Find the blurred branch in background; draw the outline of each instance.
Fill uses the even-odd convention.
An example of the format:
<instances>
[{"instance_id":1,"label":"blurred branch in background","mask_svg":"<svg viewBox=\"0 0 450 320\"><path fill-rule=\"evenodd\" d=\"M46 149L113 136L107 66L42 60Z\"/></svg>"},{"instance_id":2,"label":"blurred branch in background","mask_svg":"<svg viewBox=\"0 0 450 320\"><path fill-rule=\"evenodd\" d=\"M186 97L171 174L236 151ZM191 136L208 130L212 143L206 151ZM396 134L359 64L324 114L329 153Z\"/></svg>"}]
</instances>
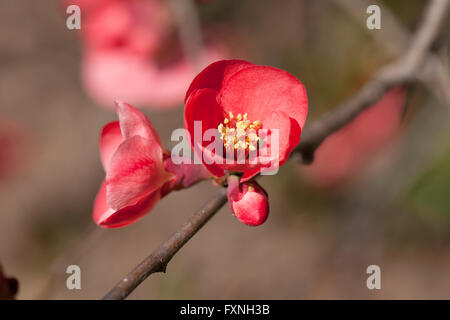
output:
<instances>
[{"instance_id":1,"label":"blurred branch in background","mask_svg":"<svg viewBox=\"0 0 450 320\"><path fill-rule=\"evenodd\" d=\"M381 261L388 235L389 224L392 220L390 216L393 210L388 210L405 194L410 186L434 165L435 159L442 157L450 144L450 129L448 125L450 113L448 109L438 105L430 98L412 120L403 136L382 154L375 158L373 162L347 192L341 204L336 207L330 223L335 234L334 246L330 248L325 261L317 265L325 266L321 272L317 272L316 277L320 278L327 273L328 267L339 268L348 258L363 266L371 263L371 261ZM406 213L397 208L396 212L399 217ZM371 250L366 250L370 243L375 244L375 248Z\"/></svg>"},{"instance_id":2,"label":"blurred branch in background","mask_svg":"<svg viewBox=\"0 0 450 320\"><path fill-rule=\"evenodd\" d=\"M100 241L105 234L105 230L100 228L96 225L90 224L75 246L61 255L52 262L49 278L45 286L39 294L38 299L43 300L48 299L52 294L59 281L65 277L67 273L61 273L61 269L65 271L71 261L79 261L91 251L95 244Z\"/></svg>"},{"instance_id":3,"label":"blurred branch in background","mask_svg":"<svg viewBox=\"0 0 450 320\"><path fill-rule=\"evenodd\" d=\"M405 54L400 57L392 63L381 69L372 80L365 84L355 95L339 105L322 119L315 122L303 133L301 142L295 151L302 156L302 160L307 163L312 161L314 152L321 143L330 135L348 123L356 116L379 99L386 91L395 86L415 82L422 79L419 75L425 70L422 62L427 61L430 48L445 21L449 0L434 0L429 2L422 21ZM124 299L141 283L151 274L156 272L165 271L167 264L176 253L226 202L225 190L223 188L179 230L124 278L106 295L103 299Z\"/></svg>"},{"instance_id":4,"label":"blurred branch in background","mask_svg":"<svg viewBox=\"0 0 450 320\"><path fill-rule=\"evenodd\" d=\"M202 33L196 8L192 0L169 0L170 4L177 23L180 40L185 55L192 61L198 65L198 63L201 59L200 55L203 43Z\"/></svg>"},{"instance_id":5,"label":"blurred branch in background","mask_svg":"<svg viewBox=\"0 0 450 320\"><path fill-rule=\"evenodd\" d=\"M429 99L414 117L401 138L396 140L392 146L382 154L378 155L362 176L355 181L350 190L346 190L342 203L335 208L330 230L336 232L334 245L330 248L325 260L317 264L322 270L316 274L316 278L310 281L315 281L326 276L329 267L339 269L350 259L362 267L374 262L381 263L388 234L389 222L393 221L389 215L392 211L387 209L393 206L400 197L404 196L410 186L434 165L435 160L445 153L450 143L448 123L450 114L448 74L440 58L436 54L429 52L425 56L422 70L427 70L427 78L424 72L419 74L420 80L437 100ZM383 28L377 32L368 32L392 54L398 55L411 37L406 29L397 20L387 7L376 1L372 3L382 6ZM357 2L345 0L333 0L365 27L365 20L360 16L370 2L366 1ZM397 208L396 212L400 217L406 213ZM371 250L366 249L372 244ZM440 107L438 101L442 103Z\"/></svg>"},{"instance_id":6,"label":"blurred branch in background","mask_svg":"<svg viewBox=\"0 0 450 320\"><path fill-rule=\"evenodd\" d=\"M429 50L434 40L437 38L439 31L445 22L449 1L447 0L432 0L427 8L423 20L415 36L411 41L407 51L393 62L380 70L371 81L367 83L356 93L349 99L338 106L318 121L309 126L307 131L302 134L302 140L298 147L294 150L302 155L302 161L308 163L313 161L314 152L323 140L356 117L362 111L374 103L385 93L390 89L397 85L410 83L422 78L420 75L424 72L424 67L422 63L427 56ZM448 96L448 86L442 88L442 96ZM430 84L429 87L434 87L434 84ZM450 107L450 99L448 104Z\"/></svg>"},{"instance_id":7,"label":"blurred branch in background","mask_svg":"<svg viewBox=\"0 0 450 320\"><path fill-rule=\"evenodd\" d=\"M382 28L374 32L367 32L372 36L374 36L378 43L384 46L389 53L395 56L400 55L407 47L411 40L411 35L407 29L403 26L389 9L379 1L369 0L356 1L348 0L331 0L337 5L362 25L366 25L366 16L362 14L370 4L376 4L381 8L382 16ZM438 55L432 52L426 53L424 71L418 75L430 91L439 99L445 102L450 108L450 79L447 68ZM442 22L436 21L436 23L445 23L445 18ZM441 5L445 5L445 0L443 0Z\"/></svg>"},{"instance_id":8,"label":"blurred branch in background","mask_svg":"<svg viewBox=\"0 0 450 320\"><path fill-rule=\"evenodd\" d=\"M388 208L394 205L396 201L407 193L409 187L434 166L436 160L442 157L448 149L450 133L448 123L450 115L449 90L450 86L448 72L439 56L430 52L426 56L420 79L436 100L428 99L423 107L413 118L402 138L398 140L383 154L377 157L373 163L352 187L342 205L336 209L338 218L332 222L341 225L333 230L340 230L337 235L336 246L329 252L327 263L332 263L335 267L350 256L366 263L375 259L380 260L387 231L390 212ZM402 39L410 38L408 33L390 12L387 8L383 8L383 20L393 30L392 35L388 32L376 38L382 43L386 45L386 49L395 47L398 51L403 43ZM334 0L355 17L358 10L363 10L364 2L352 2L345 0ZM362 250L370 241L377 244L377 252L369 252Z\"/></svg>"},{"instance_id":9,"label":"blurred branch in background","mask_svg":"<svg viewBox=\"0 0 450 320\"><path fill-rule=\"evenodd\" d=\"M365 14L367 6L375 4L381 8L382 18L382 28L372 32L368 30L370 35L374 36L379 43L384 46L391 55L397 56L403 52L407 47L411 36L406 28L400 23L392 12L383 4L379 1L375 0L363 0L359 1L345 0L333 0L331 1L357 21L364 27L366 27L366 20L367 16Z\"/></svg>"},{"instance_id":10,"label":"blurred branch in background","mask_svg":"<svg viewBox=\"0 0 450 320\"><path fill-rule=\"evenodd\" d=\"M390 185L391 189L402 190L417 175L405 174L413 167L417 169L426 170L429 166L422 167L425 158L435 158L435 153L443 150L442 143L438 143L439 147L436 150L436 143L429 143L429 141L436 141L438 136L446 136L447 128L446 124L449 109L443 110L435 106L432 102L428 102L425 110L421 110L410 125L406 134L408 138L407 144L402 148L394 145L393 149L399 151L396 153L403 154L395 162L402 163L400 171L391 172L387 175L392 177L392 174L404 177L397 179L391 179L398 184L396 186ZM411 37L408 31L396 18L388 8L378 1L370 1L332 0L362 24L365 25L365 20L361 18L360 12L364 11L369 4L375 4L382 7L383 17L383 28L379 30L381 32L370 32L390 53L398 55L405 46ZM442 60L447 57L440 57L432 52L426 54L423 71L425 72L420 74L421 79L434 96L450 108L450 79L447 68ZM369 173L361 180L374 181L374 179L380 183L387 176L371 176L369 167ZM395 197L395 193L386 192L385 196L391 198ZM445 18L439 23L446 23ZM398 187L400 182L403 188ZM442 5L446 2L442 0ZM443 118L443 113L447 116ZM416 153L420 153L418 157ZM434 84L438 85L436 88Z\"/></svg>"}]
</instances>

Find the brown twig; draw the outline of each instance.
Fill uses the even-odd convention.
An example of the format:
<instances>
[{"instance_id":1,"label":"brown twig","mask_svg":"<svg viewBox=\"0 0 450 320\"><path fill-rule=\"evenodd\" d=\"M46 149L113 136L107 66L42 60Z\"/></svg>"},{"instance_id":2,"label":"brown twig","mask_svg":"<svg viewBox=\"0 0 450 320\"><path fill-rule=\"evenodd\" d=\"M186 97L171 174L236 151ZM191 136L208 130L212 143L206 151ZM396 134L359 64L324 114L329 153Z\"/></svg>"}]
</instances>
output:
<instances>
[{"instance_id":1,"label":"brown twig","mask_svg":"<svg viewBox=\"0 0 450 320\"><path fill-rule=\"evenodd\" d=\"M221 188L219 192L212 198L201 208L174 234L149 256L144 260L114 287L104 298L106 300L118 300L126 298L130 293L152 273L161 272L165 272L166 267L171 259L203 226L214 214L218 212L223 205L227 202L226 189Z\"/></svg>"},{"instance_id":2,"label":"brown twig","mask_svg":"<svg viewBox=\"0 0 450 320\"><path fill-rule=\"evenodd\" d=\"M364 110L377 101L385 93L393 87L398 85L416 81L419 79L419 74L424 70L423 61L445 20L449 2L448 0L434 0L429 3L422 22L415 36L412 40L406 53L390 64L382 68L375 76L372 80L367 83L349 99L324 116L321 120L317 121L307 128L302 137L302 141L294 151L300 153L303 162L308 163L313 161L314 152L317 148L326 138L349 122Z\"/></svg>"},{"instance_id":3,"label":"brown twig","mask_svg":"<svg viewBox=\"0 0 450 320\"><path fill-rule=\"evenodd\" d=\"M198 15L193 0L170 0L169 3L171 6L178 28L179 36L184 53L197 67L200 60L201 62L201 54L203 43L203 39Z\"/></svg>"},{"instance_id":4,"label":"brown twig","mask_svg":"<svg viewBox=\"0 0 450 320\"><path fill-rule=\"evenodd\" d=\"M312 161L314 152L323 140L337 130L345 125L366 108L375 102L388 90L394 86L418 80L417 75L421 68L423 60L440 29L446 16L449 0L432 0L427 7L423 21L411 43L406 54L384 68L369 82L365 85L352 97L340 105L333 111L307 128L302 135L302 140L294 152L301 154L304 162ZM124 299L141 283L151 274L157 272L164 272L168 263L171 259L191 237L197 233L202 227L227 201L226 190L223 188L198 211L171 237L124 278L106 295L103 299Z\"/></svg>"}]
</instances>

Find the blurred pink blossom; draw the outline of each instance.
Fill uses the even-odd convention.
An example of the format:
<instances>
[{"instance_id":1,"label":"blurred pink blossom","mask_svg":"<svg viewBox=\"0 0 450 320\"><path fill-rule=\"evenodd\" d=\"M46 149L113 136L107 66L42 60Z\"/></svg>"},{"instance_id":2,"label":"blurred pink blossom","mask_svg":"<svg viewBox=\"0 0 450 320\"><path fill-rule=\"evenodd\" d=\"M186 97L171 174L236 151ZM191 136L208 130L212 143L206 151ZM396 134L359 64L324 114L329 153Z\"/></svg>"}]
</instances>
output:
<instances>
[{"instance_id":1,"label":"blurred pink blossom","mask_svg":"<svg viewBox=\"0 0 450 320\"><path fill-rule=\"evenodd\" d=\"M197 73L197 68L191 61L184 59L174 63L168 67L161 68L151 61L133 53L117 50L108 51L89 51L85 53L82 68L82 79L87 92L98 102L104 105L109 105L114 98L131 102L136 105L148 105L154 108L167 108L174 107L182 102L188 85ZM208 61L218 60L221 56L218 50L208 49L206 53Z\"/></svg>"},{"instance_id":2,"label":"blurred pink blossom","mask_svg":"<svg viewBox=\"0 0 450 320\"><path fill-rule=\"evenodd\" d=\"M27 161L29 155L27 153L28 149L29 136L23 127L18 123L8 118L0 118L0 179L3 179L17 172Z\"/></svg>"},{"instance_id":3,"label":"blurred pink blossom","mask_svg":"<svg viewBox=\"0 0 450 320\"><path fill-rule=\"evenodd\" d=\"M182 54L178 37L173 36L175 22L172 16L166 1L158 0L101 0L95 1L79 0L69 2L80 6L82 19L81 28L81 38L83 43L82 74L83 85L90 96L102 105L112 107L115 99L124 100L136 105L148 106L154 108L169 108L181 105L187 86L201 68L214 61L224 57L223 50L216 46L209 45L201 48L195 62ZM166 60L163 66L159 60L162 56Z\"/></svg>"}]
</instances>

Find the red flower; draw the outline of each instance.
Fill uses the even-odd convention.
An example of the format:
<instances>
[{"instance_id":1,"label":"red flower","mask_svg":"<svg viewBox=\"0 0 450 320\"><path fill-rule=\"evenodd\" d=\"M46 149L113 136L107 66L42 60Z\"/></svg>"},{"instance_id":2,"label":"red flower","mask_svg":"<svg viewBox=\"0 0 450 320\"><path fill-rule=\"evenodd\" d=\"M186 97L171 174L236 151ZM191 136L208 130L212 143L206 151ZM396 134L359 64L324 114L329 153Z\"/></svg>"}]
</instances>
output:
<instances>
[{"instance_id":1,"label":"red flower","mask_svg":"<svg viewBox=\"0 0 450 320\"><path fill-rule=\"evenodd\" d=\"M239 178L235 176L230 176L228 179L228 187L227 191L229 206L234 215L243 223L250 226L258 226L265 222L269 213L268 193L255 181L250 181L242 183L239 183Z\"/></svg>"},{"instance_id":2,"label":"red flower","mask_svg":"<svg viewBox=\"0 0 450 320\"><path fill-rule=\"evenodd\" d=\"M307 98L305 89L301 82L293 76L282 70L267 66L258 66L242 60L223 60L212 64L205 69L194 79L187 92L185 100L186 104L185 108L184 123L186 129L190 134L190 142L197 155L201 157L204 164L214 175L219 177L224 176L225 170L243 172L242 182L246 181L270 165L263 163L258 150L257 141L264 140L270 150L268 155L272 163L274 159L281 166L287 159L291 151L300 142L300 134L305 122L307 114ZM203 135L209 129L217 130L218 137L222 139L224 147L221 153L206 147L211 143L197 138L194 131L196 121L201 121L200 133ZM244 157L244 163L227 163L225 153L232 152L234 157ZM279 134L278 148L270 142L270 137L275 136L277 129ZM256 150L258 154L255 162L250 161L249 153ZM267 135L259 137L260 129L266 130Z\"/></svg>"},{"instance_id":3,"label":"red flower","mask_svg":"<svg viewBox=\"0 0 450 320\"><path fill-rule=\"evenodd\" d=\"M106 177L95 200L93 214L94 222L103 227L112 228L127 225L134 222L150 211L159 199L171 191L192 185L198 181L207 177L202 167L193 165L176 167L172 162L170 155L162 146L158 135L152 124L143 114L133 107L123 102L116 102L119 121L109 123L102 129L100 144L101 160L106 173Z\"/></svg>"}]
</instances>

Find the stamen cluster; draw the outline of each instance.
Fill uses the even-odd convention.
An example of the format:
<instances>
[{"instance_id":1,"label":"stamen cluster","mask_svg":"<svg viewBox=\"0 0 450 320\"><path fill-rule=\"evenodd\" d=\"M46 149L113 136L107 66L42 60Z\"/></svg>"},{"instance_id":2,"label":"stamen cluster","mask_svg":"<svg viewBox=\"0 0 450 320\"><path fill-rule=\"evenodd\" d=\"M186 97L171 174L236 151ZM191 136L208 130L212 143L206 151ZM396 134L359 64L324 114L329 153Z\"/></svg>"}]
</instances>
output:
<instances>
[{"instance_id":1,"label":"stamen cluster","mask_svg":"<svg viewBox=\"0 0 450 320\"><path fill-rule=\"evenodd\" d=\"M229 117L225 117L223 123L219 124L218 129L220 136L226 150L232 150L253 151L257 150L257 145L260 139L256 131L262 127L258 120L251 122L248 118L247 112L243 116L239 113L235 118L232 112L229 112Z\"/></svg>"}]
</instances>

